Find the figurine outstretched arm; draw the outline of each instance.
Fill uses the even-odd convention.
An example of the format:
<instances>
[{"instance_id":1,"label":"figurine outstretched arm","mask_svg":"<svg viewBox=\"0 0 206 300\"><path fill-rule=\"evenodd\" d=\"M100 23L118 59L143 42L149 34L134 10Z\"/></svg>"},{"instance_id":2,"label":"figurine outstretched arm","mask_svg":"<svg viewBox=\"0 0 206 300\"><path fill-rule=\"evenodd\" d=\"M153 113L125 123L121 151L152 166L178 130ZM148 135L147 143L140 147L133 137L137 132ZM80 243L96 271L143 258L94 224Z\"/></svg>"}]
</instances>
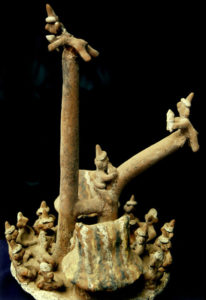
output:
<instances>
[{"instance_id":1,"label":"figurine outstretched arm","mask_svg":"<svg viewBox=\"0 0 206 300\"><path fill-rule=\"evenodd\" d=\"M191 104L194 94L190 93L186 98L182 98L177 104L177 109L179 113L179 117L175 117L174 113L170 110L168 111L167 116L167 130L171 132L174 130L177 130L165 138L156 143L135 155L125 162L118 167L118 189L120 193L125 185L134 178L141 173L165 157L174 152L180 148L188 141L191 148L193 152L198 151L199 147L197 136L198 134L192 125L189 119L190 110Z\"/></svg>"}]
</instances>

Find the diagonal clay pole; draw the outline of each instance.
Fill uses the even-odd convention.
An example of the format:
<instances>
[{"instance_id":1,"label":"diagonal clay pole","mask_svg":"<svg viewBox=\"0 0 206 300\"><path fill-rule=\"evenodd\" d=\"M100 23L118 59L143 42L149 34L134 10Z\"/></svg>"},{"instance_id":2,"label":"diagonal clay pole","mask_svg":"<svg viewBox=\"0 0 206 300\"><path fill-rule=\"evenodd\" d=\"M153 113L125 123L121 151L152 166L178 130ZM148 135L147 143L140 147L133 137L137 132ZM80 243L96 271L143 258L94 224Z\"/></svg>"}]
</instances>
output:
<instances>
[{"instance_id":1,"label":"diagonal clay pole","mask_svg":"<svg viewBox=\"0 0 206 300\"><path fill-rule=\"evenodd\" d=\"M132 157L117 168L118 172L118 181L117 186L118 194L120 194L125 185L131 180L150 167L165 157L181 148L185 143L188 140L190 146L193 152L198 151L199 147L197 136L198 134L188 119L190 112L191 101L192 101L194 94L190 93L185 100L183 97L177 104L177 109L179 113L179 117L174 117L174 113L170 110L168 111L167 116L167 129L171 132L176 129L176 131L165 138L156 143L140 152Z\"/></svg>"},{"instance_id":2,"label":"diagonal clay pole","mask_svg":"<svg viewBox=\"0 0 206 300\"><path fill-rule=\"evenodd\" d=\"M58 225L56 247L54 253L54 257L58 263L69 250L70 240L74 229L75 223L74 206L78 199L78 188L79 166L79 80L78 55L80 55L84 61L90 61L92 57L96 57L99 53L94 49L84 40L76 38L66 31L62 23L60 23L58 17L53 10L51 6L47 3L46 8L48 16L46 19L46 29L52 34L46 36L50 43L48 47L49 51L52 51L63 45L62 63L63 75L62 102L61 115L61 130L60 153L60 201Z\"/></svg>"}]
</instances>

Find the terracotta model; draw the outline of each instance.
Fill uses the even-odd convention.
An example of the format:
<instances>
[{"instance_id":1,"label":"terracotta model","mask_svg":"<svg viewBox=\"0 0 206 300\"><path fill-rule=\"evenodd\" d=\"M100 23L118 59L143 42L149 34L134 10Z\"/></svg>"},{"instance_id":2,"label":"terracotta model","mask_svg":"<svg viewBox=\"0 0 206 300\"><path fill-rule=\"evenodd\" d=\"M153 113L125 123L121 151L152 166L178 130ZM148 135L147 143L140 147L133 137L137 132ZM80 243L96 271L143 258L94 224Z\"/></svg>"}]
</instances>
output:
<instances>
[{"instance_id":1,"label":"terracotta model","mask_svg":"<svg viewBox=\"0 0 206 300\"><path fill-rule=\"evenodd\" d=\"M79 170L79 79L78 60L80 56L86 63L100 54L84 40L76 38L67 31L51 7L47 5L46 29L51 33L45 37L50 43L48 47L50 52L63 47L62 60L63 78L61 126L60 165L61 169L60 180L60 195L55 201L55 207L58 213L57 225L55 225L55 216L49 213L49 208L44 200L37 212L37 219L32 227L28 225L28 219L19 211L16 226L5 223L5 233L9 248L12 274L26 291L36 299L112 299L117 296L121 299L152 299L163 290L167 283L169 276L169 267L173 261L170 251L175 221L174 219L162 226L160 235L156 234L155 225L158 221L156 209L151 208L142 221L137 218L135 209L137 204L133 195L124 205L124 216L118 217L119 197L126 184L142 172L168 155L176 151L188 141L191 148L195 153L199 148L196 131L189 120L190 108L193 97L193 93L177 102L178 118L170 109L167 114L167 130L172 133L163 139L129 159L118 167L114 167L110 161L106 152L97 144L95 162L96 170ZM81 220L96 216L97 224L87 225Z\"/></svg>"}]
</instances>

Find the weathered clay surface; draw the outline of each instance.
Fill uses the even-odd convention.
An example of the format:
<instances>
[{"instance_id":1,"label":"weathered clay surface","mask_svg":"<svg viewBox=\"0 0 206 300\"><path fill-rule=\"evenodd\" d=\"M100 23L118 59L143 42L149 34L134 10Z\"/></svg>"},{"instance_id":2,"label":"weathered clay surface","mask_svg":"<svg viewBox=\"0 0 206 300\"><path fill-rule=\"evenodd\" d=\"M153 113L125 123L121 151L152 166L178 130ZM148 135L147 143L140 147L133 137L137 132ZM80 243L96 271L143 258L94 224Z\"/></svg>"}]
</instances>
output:
<instances>
[{"instance_id":1,"label":"weathered clay surface","mask_svg":"<svg viewBox=\"0 0 206 300\"><path fill-rule=\"evenodd\" d=\"M80 223L76 223L74 233L72 250L65 256L62 263L63 265L63 270L68 281L72 282L84 290L93 291L109 290L110 291L127 286L137 280L143 272L142 262L140 258L130 247L130 234L129 217L125 215L119 219L113 221L95 224L96 225L85 225Z\"/></svg>"},{"instance_id":2,"label":"weathered clay surface","mask_svg":"<svg viewBox=\"0 0 206 300\"><path fill-rule=\"evenodd\" d=\"M79 293L79 294L76 292L74 287L70 287L70 289L65 289L67 290L59 292L57 291L50 291L40 290L33 282L27 283L29 284L19 282L19 281L16 275L16 271L12 263L11 265L11 273L21 286L24 291L33 296L34 299L39 300L77 300L92 299L90 298L85 298L84 292L83 294Z\"/></svg>"},{"instance_id":3,"label":"weathered clay surface","mask_svg":"<svg viewBox=\"0 0 206 300\"><path fill-rule=\"evenodd\" d=\"M33 295L35 299L41 299L50 295L56 299L64 299L65 295L68 299L103 299L99 292L108 292L108 299L112 298L112 292L118 292L118 289L124 290L128 286L135 284L140 279L144 281L141 291L137 289L137 291L133 298L129 295L119 296L119 299L151 299L164 288L167 282L168 276L168 268L172 262L170 250L175 222L174 220L164 224L161 229L161 233L158 237L154 225L158 221L156 208L150 209L145 216L145 220L141 221L136 216L135 208L137 204L133 195L130 200L126 202L124 207L125 213L122 217L113 221L107 221L91 225L87 225L80 222L76 223L71 242L70 251L65 256L58 268L53 256L56 242L56 228L54 222L54 216L49 213L49 208L44 200L37 212L38 217L32 228L28 224L28 220L22 213L18 213L16 226L12 225L6 222L5 232L9 247L9 252L12 263L12 273L25 290ZM31 235L34 241L31 244Z\"/></svg>"},{"instance_id":4,"label":"weathered clay surface","mask_svg":"<svg viewBox=\"0 0 206 300\"><path fill-rule=\"evenodd\" d=\"M39 300L86 300L104 300L105 296L100 296L90 295L92 296L82 293L78 293L76 292L74 287L67 288L66 291L62 292L54 291L48 291L40 290L36 287L34 283L31 283L27 284L19 282L17 277L16 276L15 268L14 268L12 264L11 265L11 273L13 276L21 286L24 291L31 295L34 299ZM165 274L163 279L157 290L144 290L137 296L133 296L128 293L126 294L122 293L117 295L119 300L152 300L159 294L163 291L167 284L169 279L169 274ZM114 299L114 295L110 293L107 296L107 300L112 300Z\"/></svg>"},{"instance_id":5,"label":"weathered clay surface","mask_svg":"<svg viewBox=\"0 0 206 300\"><path fill-rule=\"evenodd\" d=\"M132 157L118 167L114 167L110 161L106 152L96 145L95 170L79 170L79 79L78 58L80 57L85 61L90 61L93 57L97 57L99 53L84 40L75 37L68 32L51 7L47 5L46 29L50 34L46 36L49 43L49 51L58 50L63 47L62 59L63 79L61 122L60 164L60 195L55 202L55 207L58 212L58 222L55 226L55 216L49 213L49 208L44 200L36 213L38 217L33 226L28 225L29 221L21 212L18 213L16 226L5 222L5 234L9 249L9 253L12 264L12 273L25 290L38 300L45 299L56 300L60 299L91 300L113 299L117 296L119 300L141 300L152 299L165 288L169 277L169 268L172 262L171 247L171 239L173 235L175 220L165 223L161 228L161 233L156 232L155 225L158 221L156 208L151 208L145 215L142 221L136 214L136 203L134 195L123 205L125 215L118 217L119 198L124 186L135 177L168 155L183 147L187 140L194 153L199 149L197 134L189 119L191 104L194 94L190 93L186 98L182 98L177 104L178 117L170 109L167 114L167 130L172 133L163 139ZM97 218L93 225L86 225L83 221L93 217Z\"/></svg>"}]
</instances>

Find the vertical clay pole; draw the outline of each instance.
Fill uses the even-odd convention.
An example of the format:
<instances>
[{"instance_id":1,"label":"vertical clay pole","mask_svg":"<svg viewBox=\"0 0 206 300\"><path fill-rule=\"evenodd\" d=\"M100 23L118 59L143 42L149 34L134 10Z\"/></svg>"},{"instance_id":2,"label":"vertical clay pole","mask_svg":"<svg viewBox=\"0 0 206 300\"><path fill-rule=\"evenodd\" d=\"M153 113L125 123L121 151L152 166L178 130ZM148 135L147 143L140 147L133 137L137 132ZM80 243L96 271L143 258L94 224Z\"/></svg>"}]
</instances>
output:
<instances>
[{"instance_id":1,"label":"vertical clay pole","mask_svg":"<svg viewBox=\"0 0 206 300\"><path fill-rule=\"evenodd\" d=\"M46 19L47 24L46 29L53 35L46 35L47 39L52 43L48 47L50 52L62 46L64 47L62 58L63 84L62 93L61 124L60 160L60 197L59 212L57 236L56 247L54 253L54 258L58 263L68 253L70 245L70 239L72 236L75 224L74 206L78 198L79 157L79 77L78 54L86 61L90 61L92 56L96 57L99 53L89 45L86 41L76 38L67 32L62 23L60 23L58 17L48 3L46 7L48 16Z\"/></svg>"},{"instance_id":2,"label":"vertical clay pole","mask_svg":"<svg viewBox=\"0 0 206 300\"><path fill-rule=\"evenodd\" d=\"M62 56L63 83L62 92L61 124L60 158L60 203L58 225L57 238L55 256L60 257L68 252L69 248L69 242L74 229L75 221L73 214L73 207L78 198L78 182L79 160L79 69L76 54L71 47L70 49L64 49Z\"/></svg>"}]
</instances>

